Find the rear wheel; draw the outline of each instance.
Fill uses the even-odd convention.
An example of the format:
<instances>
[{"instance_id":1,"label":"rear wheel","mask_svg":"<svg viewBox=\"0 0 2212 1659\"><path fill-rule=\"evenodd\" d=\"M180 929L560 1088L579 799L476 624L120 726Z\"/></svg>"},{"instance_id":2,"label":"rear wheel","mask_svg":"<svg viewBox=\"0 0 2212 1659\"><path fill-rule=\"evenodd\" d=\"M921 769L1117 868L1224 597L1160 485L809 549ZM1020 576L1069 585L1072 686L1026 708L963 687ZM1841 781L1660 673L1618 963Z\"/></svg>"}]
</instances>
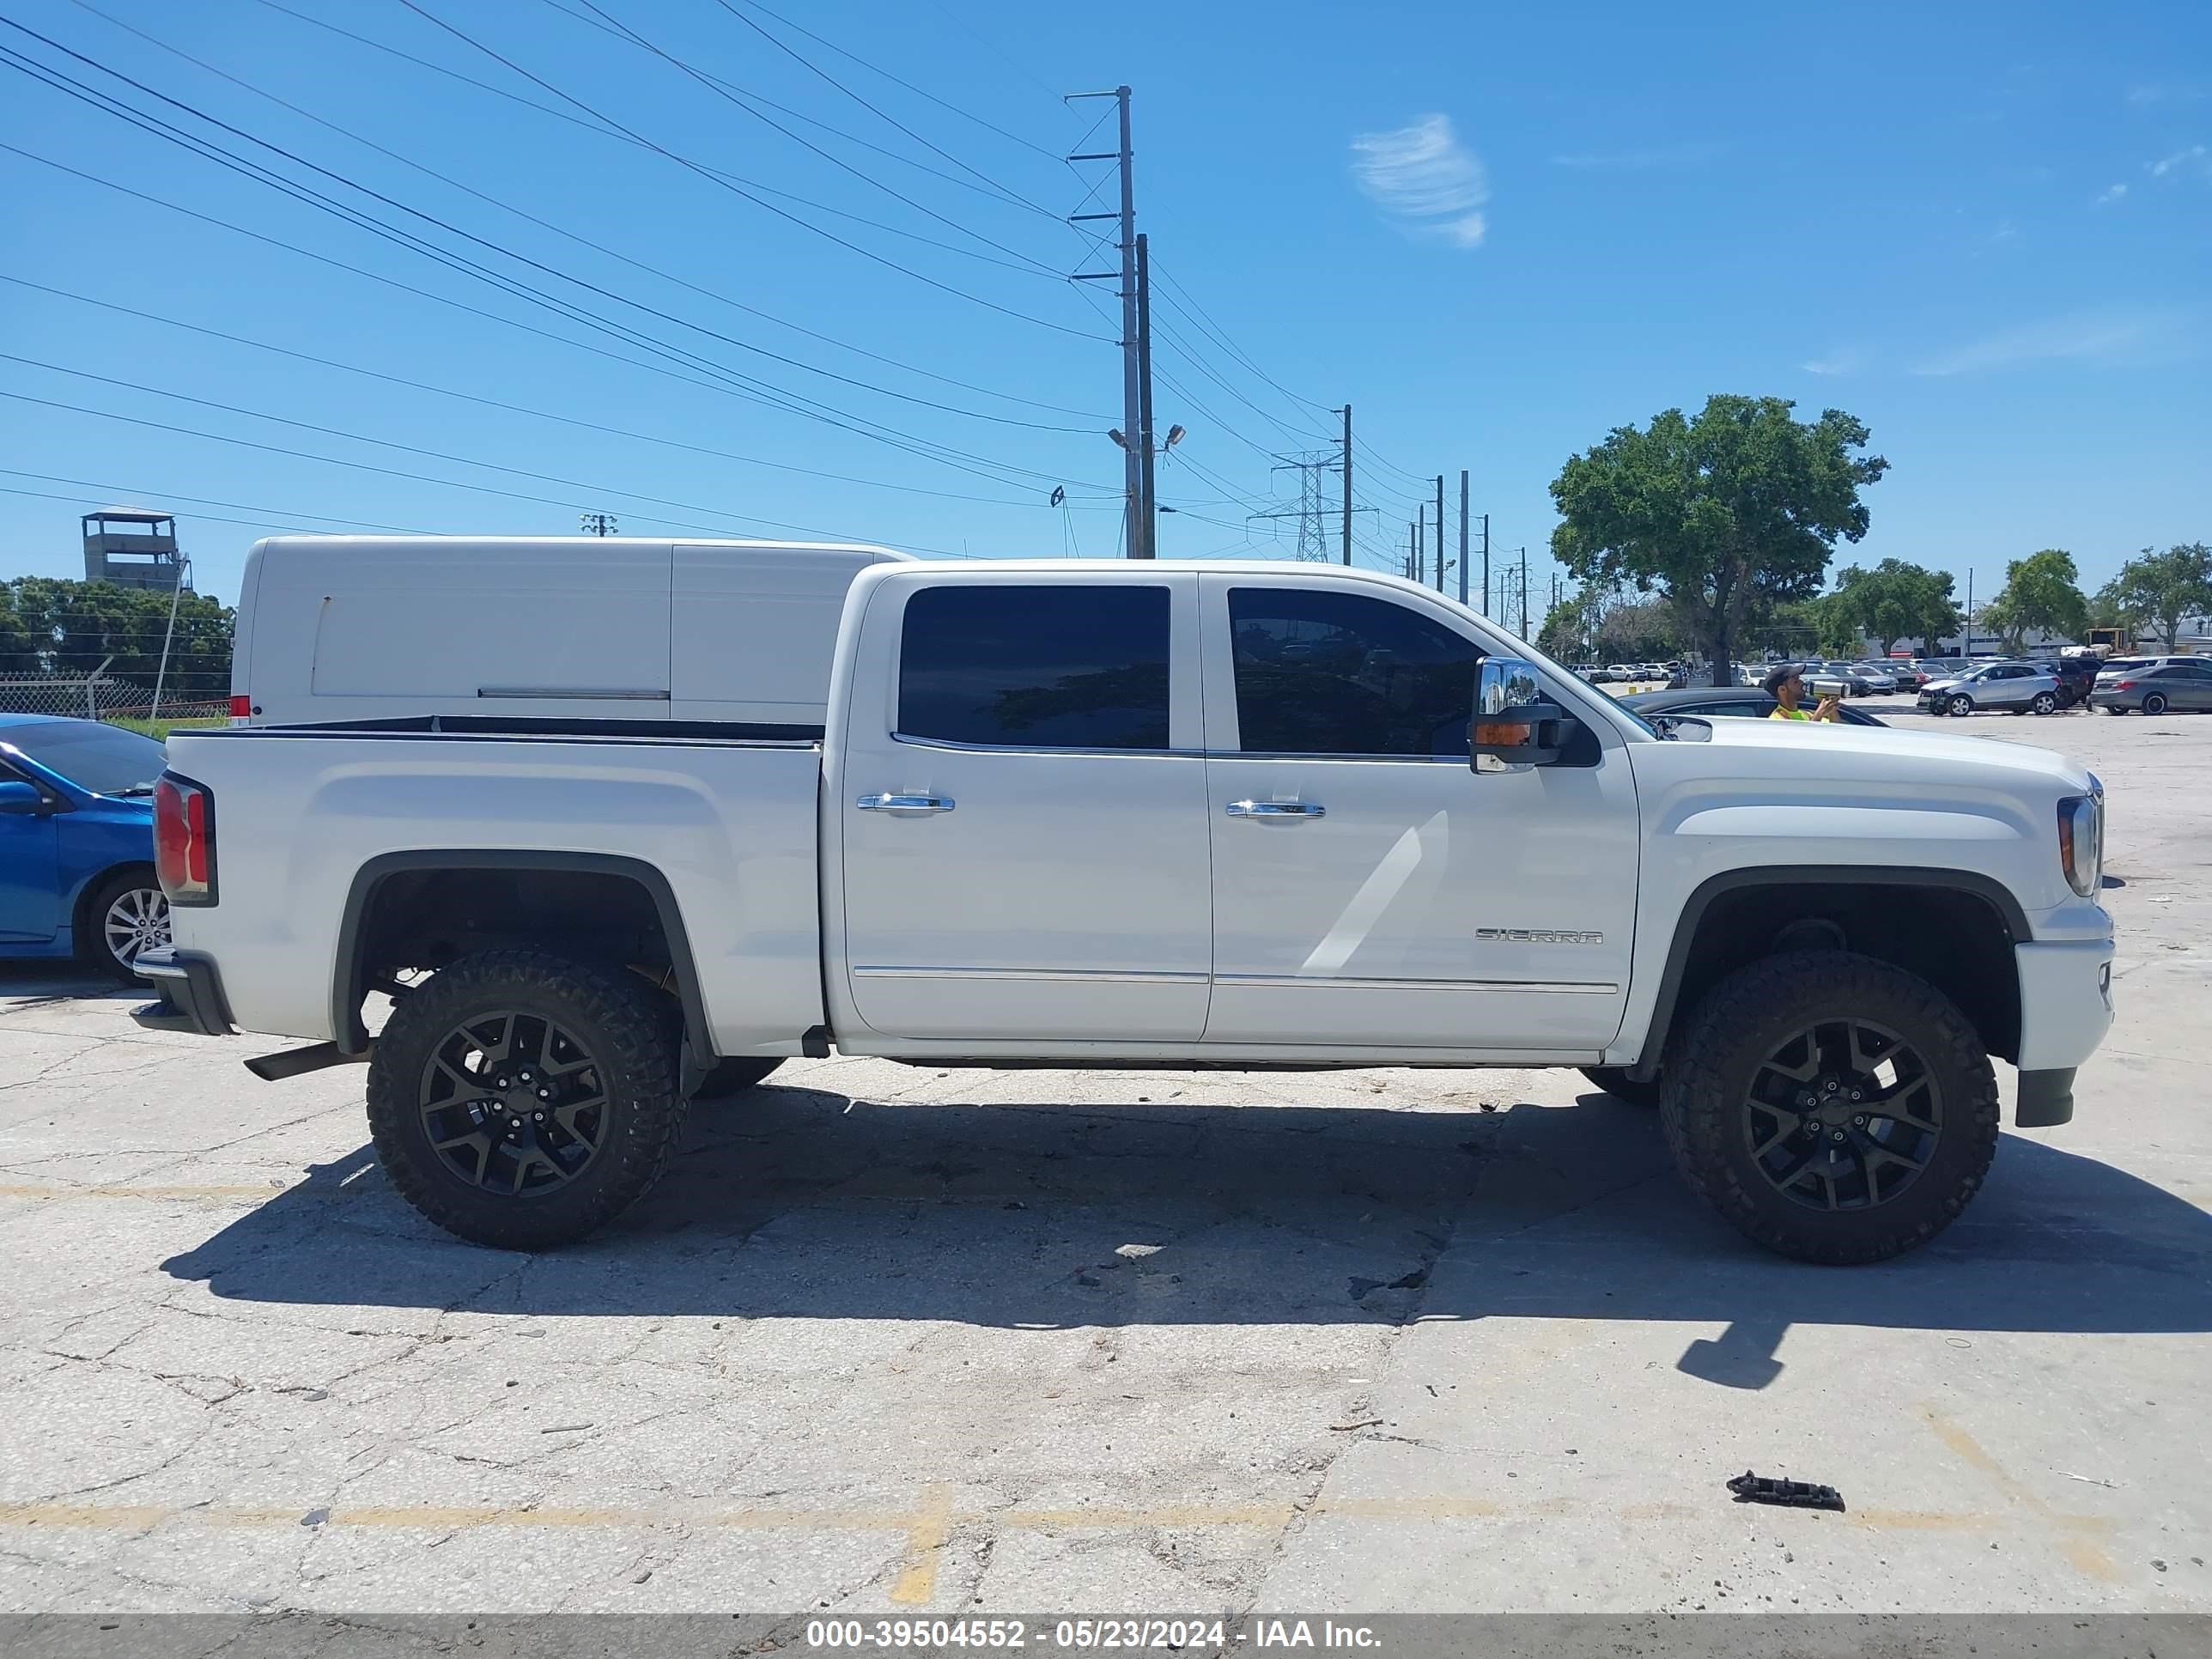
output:
<instances>
[{"instance_id":1,"label":"rear wheel","mask_svg":"<svg viewBox=\"0 0 2212 1659\"><path fill-rule=\"evenodd\" d=\"M1984 1049L1959 1010L1931 985L1893 966L1849 952L1821 951L1774 956L1730 975L1705 1000L1669 1067L1661 1113L1669 1143L1686 1182L1747 1237L1784 1255L1824 1264L1881 1261L1923 1244L1961 1213L1982 1182L1999 1139L1996 1084Z\"/></svg>"},{"instance_id":2,"label":"rear wheel","mask_svg":"<svg viewBox=\"0 0 2212 1659\"><path fill-rule=\"evenodd\" d=\"M85 925L79 937L80 953L87 964L118 980L136 982L140 977L136 966L138 957L149 949L171 943L170 906L150 868L119 871L105 879L87 902L84 911Z\"/></svg>"},{"instance_id":3,"label":"rear wheel","mask_svg":"<svg viewBox=\"0 0 2212 1659\"><path fill-rule=\"evenodd\" d=\"M2168 701L2164 695L2154 692L2146 696L2142 705L2143 713L2147 715L2160 715L2168 711Z\"/></svg>"},{"instance_id":4,"label":"rear wheel","mask_svg":"<svg viewBox=\"0 0 2212 1659\"><path fill-rule=\"evenodd\" d=\"M1597 1088L1627 1104L1642 1107L1656 1106L1659 1101L1662 1085L1657 1078L1638 1081L1625 1067L1583 1067L1582 1073Z\"/></svg>"},{"instance_id":5,"label":"rear wheel","mask_svg":"<svg viewBox=\"0 0 2212 1659\"><path fill-rule=\"evenodd\" d=\"M1974 704L1970 696L1962 692L1951 696L1948 701L1948 712L1954 715L1969 715L1974 712Z\"/></svg>"},{"instance_id":6,"label":"rear wheel","mask_svg":"<svg viewBox=\"0 0 2212 1659\"><path fill-rule=\"evenodd\" d=\"M428 1220L465 1240L501 1248L538 1250L580 1240L633 1204L658 1181L680 1136L686 1106L676 1086L677 1038L661 996L635 975L527 948L487 951L448 965L398 1002L377 1043L368 1079L368 1121L377 1152L396 1189Z\"/></svg>"},{"instance_id":7,"label":"rear wheel","mask_svg":"<svg viewBox=\"0 0 2212 1659\"><path fill-rule=\"evenodd\" d=\"M2058 705L2057 699L2054 694L2050 692L2042 692L2036 695L2030 706L2033 713L2038 715L2048 715L2055 712Z\"/></svg>"}]
</instances>

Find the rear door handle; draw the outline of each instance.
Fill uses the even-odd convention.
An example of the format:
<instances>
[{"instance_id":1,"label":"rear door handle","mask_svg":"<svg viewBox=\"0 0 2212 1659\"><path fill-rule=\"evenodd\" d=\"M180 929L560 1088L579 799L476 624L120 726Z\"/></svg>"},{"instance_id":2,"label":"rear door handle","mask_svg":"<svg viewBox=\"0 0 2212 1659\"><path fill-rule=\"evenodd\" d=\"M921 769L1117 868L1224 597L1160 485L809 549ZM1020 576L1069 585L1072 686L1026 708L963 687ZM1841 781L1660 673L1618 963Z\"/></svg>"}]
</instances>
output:
<instances>
[{"instance_id":1,"label":"rear door handle","mask_svg":"<svg viewBox=\"0 0 2212 1659\"><path fill-rule=\"evenodd\" d=\"M951 798L939 795L881 793L860 797L856 805L861 810L880 811L900 817L917 817L951 811L957 805Z\"/></svg>"},{"instance_id":2,"label":"rear door handle","mask_svg":"<svg viewBox=\"0 0 2212 1659\"><path fill-rule=\"evenodd\" d=\"M1302 801L1259 801L1247 799L1228 803L1224 810L1228 816L1242 817L1311 819L1325 816L1325 807L1318 804Z\"/></svg>"}]
</instances>

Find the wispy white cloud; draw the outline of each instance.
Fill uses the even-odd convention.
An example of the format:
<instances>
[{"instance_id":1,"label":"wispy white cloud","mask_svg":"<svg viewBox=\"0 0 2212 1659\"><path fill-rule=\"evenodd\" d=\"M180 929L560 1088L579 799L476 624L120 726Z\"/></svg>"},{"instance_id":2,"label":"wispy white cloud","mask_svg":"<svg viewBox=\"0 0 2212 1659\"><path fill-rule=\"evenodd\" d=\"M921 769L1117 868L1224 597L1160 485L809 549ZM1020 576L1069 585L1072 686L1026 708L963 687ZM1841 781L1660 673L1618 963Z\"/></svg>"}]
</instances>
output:
<instances>
[{"instance_id":1,"label":"wispy white cloud","mask_svg":"<svg viewBox=\"0 0 2212 1659\"><path fill-rule=\"evenodd\" d=\"M1864 353L1854 348L1845 348L1828 353L1826 356L1806 361L1798 366L1803 372L1823 376L1840 376L1856 374L1864 366Z\"/></svg>"},{"instance_id":2,"label":"wispy white cloud","mask_svg":"<svg viewBox=\"0 0 2212 1659\"><path fill-rule=\"evenodd\" d=\"M2130 191L2127 183L2114 183L2095 198L2094 205L2102 206L2115 203L2125 198Z\"/></svg>"},{"instance_id":3,"label":"wispy white cloud","mask_svg":"<svg viewBox=\"0 0 2212 1659\"><path fill-rule=\"evenodd\" d=\"M1482 206L1489 198L1487 175L1480 161L1460 142L1447 115L1428 114L1394 131L1357 135L1352 141L1353 175L1361 191L1379 206L1387 218L1406 234L1437 237L1464 250L1480 246L1487 233Z\"/></svg>"},{"instance_id":4,"label":"wispy white cloud","mask_svg":"<svg viewBox=\"0 0 2212 1659\"><path fill-rule=\"evenodd\" d=\"M2203 100L2208 94L2207 87L2200 84L2142 83L2128 88L2124 94L2125 103L2138 107L2145 107L2170 103L2192 103Z\"/></svg>"},{"instance_id":5,"label":"wispy white cloud","mask_svg":"<svg viewBox=\"0 0 2212 1659\"><path fill-rule=\"evenodd\" d=\"M2076 313L2001 332L1932 356L1913 368L1914 374L1939 377L2001 371L2040 362L2069 362L2097 366L2115 366L2142 361L2150 351L2168 349L2179 332L2184 318L2170 311L2109 309Z\"/></svg>"},{"instance_id":6,"label":"wispy white cloud","mask_svg":"<svg viewBox=\"0 0 2212 1659\"><path fill-rule=\"evenodd\" d=\"M2161 178L2178 173L2193 173L2212 180L2212 149L2201 143L2186 147L2147 166L2147 170L2153 178Z\"/></svg>"},{"instance_id":7,"label":"wispy white cloud","mask_svg":"<svg viewBox=\"0 0 2212 1659\"><path fill-rule=\"evenodd\" d=\"M1645 171L1692 167L1713 159L1721 153L1721 145L1709 142L1694 142L1620 151L1554 155L1551 159L1554 166L1583 170Z\"/></svg>"}]
</instances>

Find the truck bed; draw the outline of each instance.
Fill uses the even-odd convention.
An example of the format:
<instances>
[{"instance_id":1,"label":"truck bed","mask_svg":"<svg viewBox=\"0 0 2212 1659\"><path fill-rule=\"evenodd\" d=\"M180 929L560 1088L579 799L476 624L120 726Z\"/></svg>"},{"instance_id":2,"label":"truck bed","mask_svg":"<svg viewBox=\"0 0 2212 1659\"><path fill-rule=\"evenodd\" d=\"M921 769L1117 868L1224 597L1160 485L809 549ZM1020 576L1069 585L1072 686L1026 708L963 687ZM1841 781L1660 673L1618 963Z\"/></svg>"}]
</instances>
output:
<instances>
[{"instance_id":1,"label":"truck bed","mask_svg":"<svg viewBox=\"0 0 2212 1659\"><path fill-rule=\"evenodd\" d=\"M688 939L718 1053L799 1053L798 1036L822 1024L816 816L822 749L811 735L760 735L720 724L440 716L175 732L168 744L172 771L211 788L220 816L218 882L225 992L238 1023L249 1030L322 1040L345 1035L333 982L361 872L405 863L407 854L514 853L642 860L664 875ZM179 949L193 950L200 925L217 914L179 906L173 924Z\"/></svg>"}]
</instances>

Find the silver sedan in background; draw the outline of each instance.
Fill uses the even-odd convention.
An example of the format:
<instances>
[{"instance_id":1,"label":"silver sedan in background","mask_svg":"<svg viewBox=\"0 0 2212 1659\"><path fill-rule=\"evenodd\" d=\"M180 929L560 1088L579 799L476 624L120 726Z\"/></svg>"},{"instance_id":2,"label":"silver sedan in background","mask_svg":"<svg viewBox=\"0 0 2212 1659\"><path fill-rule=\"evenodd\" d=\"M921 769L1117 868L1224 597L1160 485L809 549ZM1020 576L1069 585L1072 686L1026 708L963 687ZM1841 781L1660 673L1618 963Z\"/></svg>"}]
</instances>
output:
<instances>
[{"instance_id":1,"label":"silver sedan in background","mask_svg":"<svg viewBox=\"0 0 2212 1659\"><path fill-rule=\"evenodd\" d=\"M1998 662L1978 665L1954 677L1930 681L1918 692L1917 705L1928 713L1964 715L1984 710L2002 710L2016 714L2049 714L2059 708L2061 698L2057 676L2028 663Z\"/></svg>"}]
</instances>

